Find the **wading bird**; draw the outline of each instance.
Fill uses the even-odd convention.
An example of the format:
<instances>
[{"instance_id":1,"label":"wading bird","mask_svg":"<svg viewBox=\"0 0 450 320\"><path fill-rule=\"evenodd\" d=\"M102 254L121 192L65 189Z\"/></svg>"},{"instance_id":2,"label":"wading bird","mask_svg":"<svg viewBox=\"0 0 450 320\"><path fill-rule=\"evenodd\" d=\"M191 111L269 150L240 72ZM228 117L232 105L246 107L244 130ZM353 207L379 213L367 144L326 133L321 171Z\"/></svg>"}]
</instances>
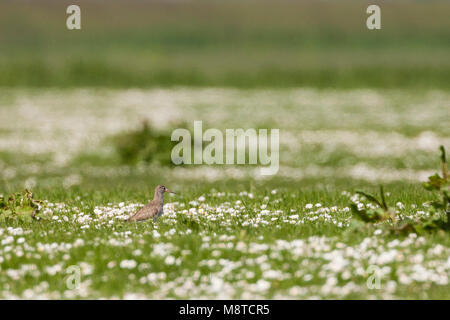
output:
<instances>
[{"instance_id":1,"label":"wading bird","mask_svg":"<svg viewBox=\"0 0 450 320\"><path fill-rule=\"evenodd\" d=\"M140 221L157 218L163 214L163 208L164 194L165 192L174 193L162 185L158 185L155 189L154 195L154 199L146 205L139 210L126 221Z\"/></svg>"}]
</instances>

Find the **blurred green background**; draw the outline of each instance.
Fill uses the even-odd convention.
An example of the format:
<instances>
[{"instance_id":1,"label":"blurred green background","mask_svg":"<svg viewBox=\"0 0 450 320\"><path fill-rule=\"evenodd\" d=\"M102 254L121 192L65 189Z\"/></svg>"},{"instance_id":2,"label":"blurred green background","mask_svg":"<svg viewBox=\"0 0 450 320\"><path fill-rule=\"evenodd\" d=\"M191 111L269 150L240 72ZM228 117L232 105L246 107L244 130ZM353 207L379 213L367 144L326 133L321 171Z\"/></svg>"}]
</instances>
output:
<instances>
[{"instance_id":1,"label":"blurred green background","mask_svg":"<svg viewBox=\"0 0 450 320\"><path fill-rule=\"evenodd\" d=\"M119 1L3 1L0 5L0 86L72 87L77 86L139 87L182 85L197 86L266 87L289 87L302 86L347 88L362 87L411 87L450 88L450 1L375 1L382 9L382 30L369 31L366 27L366 7L374 1L147 1L143 0ZM82 29L70 31L66 27L66 7L74 3L81 7Z\"/></svg>"}]
</instances>

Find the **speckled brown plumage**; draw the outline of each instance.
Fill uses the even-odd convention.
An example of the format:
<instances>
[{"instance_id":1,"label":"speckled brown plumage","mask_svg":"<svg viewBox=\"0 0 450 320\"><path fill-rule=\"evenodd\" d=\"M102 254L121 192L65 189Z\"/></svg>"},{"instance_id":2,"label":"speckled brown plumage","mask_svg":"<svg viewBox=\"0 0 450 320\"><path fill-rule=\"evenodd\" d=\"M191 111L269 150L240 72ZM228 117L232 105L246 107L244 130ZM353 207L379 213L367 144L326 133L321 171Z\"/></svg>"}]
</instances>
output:
<instances>
[{"instance_id":1,"label":"speckled brown plumage","mask_svg":"<svg viewBox=\"0 0 450 320\"><path fill-rule=\"evenodd\" d=\"M146 205L139 210L126 221L136 221L136 222L145 220L150 219L154 219L160 217L163 213L163 208L164 194L165 192L174 193L162 185L158 185L155 189L154 198L151 202Z\"/></svg>"}]
</instances>

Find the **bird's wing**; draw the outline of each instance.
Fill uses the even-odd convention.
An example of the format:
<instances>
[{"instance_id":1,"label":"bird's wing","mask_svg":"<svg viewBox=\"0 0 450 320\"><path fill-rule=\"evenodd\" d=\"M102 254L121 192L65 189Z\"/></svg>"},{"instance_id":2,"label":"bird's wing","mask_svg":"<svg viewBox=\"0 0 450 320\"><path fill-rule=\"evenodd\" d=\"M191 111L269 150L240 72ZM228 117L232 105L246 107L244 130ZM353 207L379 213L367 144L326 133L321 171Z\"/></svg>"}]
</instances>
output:
<instances>
[{"instance_id":1,"label":"bird's wing","mask_svg":"<svg viewBox=\"0 0 450 320\"><path fill-rule=\"evenodd\" d=\"M151 218L152 218L157 215L158 209L158 208L150 203L143 207L139 210L132 216L127 220L130 221L138 221L145 220Z\"/></svg>"}]
</instances>

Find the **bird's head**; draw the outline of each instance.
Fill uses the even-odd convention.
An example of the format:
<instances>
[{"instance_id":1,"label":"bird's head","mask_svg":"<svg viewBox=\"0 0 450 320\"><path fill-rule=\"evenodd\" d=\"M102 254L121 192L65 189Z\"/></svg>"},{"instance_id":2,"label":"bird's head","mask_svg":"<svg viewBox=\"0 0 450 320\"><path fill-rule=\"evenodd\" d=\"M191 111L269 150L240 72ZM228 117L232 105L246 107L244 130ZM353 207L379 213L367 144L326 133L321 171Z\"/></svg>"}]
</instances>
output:
<instances>
[{"instance_id":1,"label":"bird's head","mask_svg":"<svg viewBox=\"0 0 450 320\"><path fill-rule=\"evenodd\" d=\"M176 194L164 186L162 185L158 185L155 190L155 193L159 193L157 194L162 195L166 192L174 194Z\"/></svg>"}]
</instances>

